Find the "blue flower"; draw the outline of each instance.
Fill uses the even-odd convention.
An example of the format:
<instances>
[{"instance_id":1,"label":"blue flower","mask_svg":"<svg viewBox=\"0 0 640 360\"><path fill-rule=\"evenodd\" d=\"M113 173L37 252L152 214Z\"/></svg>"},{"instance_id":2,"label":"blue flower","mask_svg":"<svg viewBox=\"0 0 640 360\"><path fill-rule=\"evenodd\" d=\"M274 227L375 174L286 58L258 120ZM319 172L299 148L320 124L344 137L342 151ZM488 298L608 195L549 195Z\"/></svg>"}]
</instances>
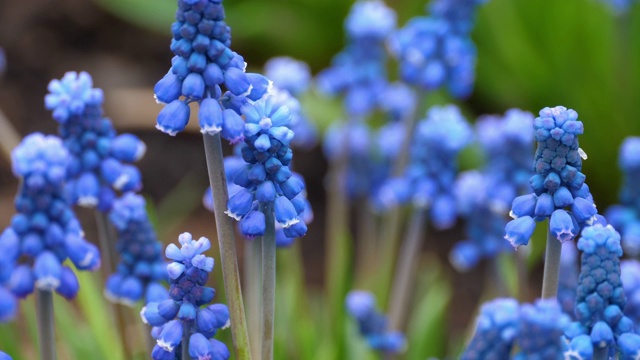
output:
<instances>
[{"instance_id":1,"label":"blue flower","mask_svg":"<svg viewBox=\"0 0 640 360\"><path fill-rule=\"evenodd\" d=\"M131 134L124 134L117 136L109 119L103 117L103 91L92 87L92 78L88 73L67 72L61 80L52 80L49 85L49 93L45 97L45 107L53 112L53 117L59 124L59 133L71 157L69 165L61 178L66 180L68 195L74 204L87 207L95 207L104 212L110 210L114 190L120 191L139 190L142 186L139 171L130 164L137 161L145 154L146 148L143 142L137 137Z\"/></svg>"},{"instance_id":2,"label":"blue flower","mask_svg":"<svg viewBox=\"0 0 640 360\"><path fill-rule=\"evenodd\" d=\"M317 75L317 85L320 91L329 95L345 95L344 103L345 108L350 116L363 116L369 114L378 106L387 86L386 73L386 65L387 57L384 45L384 38L395 26L395 13L381 1L357 1L352 7L346 21L347 32L350 37L346 48L333 58L332 65Z\"/></svg>"},{"instance_id":3,"label":"blue flower","mask_svg":"<svg viewBox=\"0 0 640 360\"><path fill-rule=\"evenodd\" d=\"M450 93L455 97L462 98L469 96L473 89L475 78L476 47L468 34L454 33L454 25L445 19L433 17L416 17L412 19L401 29L397 31L390 37L389 46L392 53L400 62L400 77L408 83L430 91L436 90L446 85Z\"/></svg>"},{"instance_id":4,"label":"blue flower","mask_svg":"<svg viewBox=\"0 0 640 360\"><path fill-rule=\"evenodd\" d=\"M625 292L621 281L620 258L622 254L622 248L620 244L620 235L609 225L605 226L598 224L584 229L577 245L578 249L582 251L579 281L576 293L575 315L581 330L567 334L569 340L580 335L589 335L592 347L597 348L611 347L616 345L616 338L625 333L633 332L633 324L631 320L623 315L626 303Z\"/></svg>"},{"instance_id":5,"label":"blue flower","mask_svg":"<svg viewBox=\"0 0 640 360\"><path fill-rule=\"evenodd\" d=\"M0 360L12 360L12 358L7 354L1 351L0 352Z\"/></svg>"},{"instance_id":6,"label":"blue flower","mask_svg":"<svg viewBox=\"0 0 640 360\"><path fill-rule=\"evenodd\" d=\"M345 303L347 311L357 322L360 334L364 337L371 348L384 353L395 354L403 352L406 347L406 339L402 333L388 330L387 321L386 316L378 312L376 309L375 299L371 293L364 291L355 290L348 293Z\"/></svg>"},{"instance_id":7,"label":"blue flower","mask_svg":"<svg viewBox=\"0 0 640 360\"><path fill-rule=\"evenodd\" d=\"M12 152L12 164L15 175L22 179L22 185L15 201L17 213L12 219L11 227L5 230L0 237L0 244L4 250L0 258L0 285L5 284L16 297L23 298L32 292L35 287L48 291L55 290L66 298L74 298L78 290L77 280L73 272L62 264L68 257L79 270L96 270L100 265L100 255L98 249L82 237L82 231L66 197L63 181L67 167L71 160L70 155L59 138L36 133L25 137L18 147ZM3 310L7 309L11 303L4 303Z\"/></svg>"},{"instance_id":8,"label":"blue flower","mask_svg":"<svg viewBox=\"0 0 640 360\"><path fill-rule=\"evenodd\" d=\"M527 211L529 202L533 199L532 195L522 195L514 200L511 214L517 218L508 224L515 222L531 224L531 220L540 221L549 218L549 224L550 232L561 242L573 240L585 226L595 224L597 217L597 211L588 187L585 183L585 175L580 172L582 167L582 160L587 155L579 148L578 135L583 133L583 123L578 120L578 114L573 110L558 105L558 107L542 109L533 124L535 137L538 144L535 156L534 167L535 174L530 178L530 183L536 202L533 212ZM527 226L527 232L521 232L517 235L523 238L516 242L511 242L514 246L527 244L533 230ZM508 225L507 231L514 229L514 225ZM569 206L571 211L566 210Z\"/></svg>"},{"instance_id":9,"label":"blue flower","mask_svg":"<svg viewBox=\"0 0 640 360\"><path fill-rule=\"evenodd\" d=\"M469 33L473 28L478 7L489 0L436 0L429 3L428 8L432 16L445 19L452 25L453 31L460 33Z\"/></svg>"},{"instance_id":10,"label":"blue flower","mask_svg":"<svg viewBox=\"0 0 640 360\"><path fill-rule=\"evenodd\" d=\"M520 322L517 341L521 351L514 359L562 359L563 339L563 335L565 328L570 324L570 318L564 314L555 299L548 299L546 300L537 300L533 305L529 304L523 304L520 308Z\"/></svg>"},{"instance_id":11,"label":"blue flower","mask_svg":"<svg viewBox=\"0 0 640 360\"><path fill-rule=\"evenodd\" d=\"M181 350L183 335L186 330L190 340L189 351L191 356L195 356L199 359L229 359L229 353L224 344L218 342L215 347L206 345L219 329L223 329L229 326L229 313L226 305L220 304L206 305L211 302L215 294L215 290L206 286L209 274L213 270L214 262L213 258L207 257L202 253L210 249L211 245L209 239L203 237L195 241L190 233L184 233L179 236L180 248L174 244L168 245L165 252L166 257L174 261L166 267L170 285L169 298L147 303L140 313L142 320L153 327L151 334L158 341L151 354L154 360L173 359Z\"/></svg>"},{"instance_id":12,"label":"blue flower","mask_svg":"<svg viewBox=\"0 0 640 360\"><path fill-rule=\"evenodd\" d=\"M279 88L295 96L296 96L308 90L311 79L311 73L308 65L301 61L288 57L276 57L269 60L265 63L265 75Z\"/></svg>"},{"instance_id":13,"label":"blue flower","mask_svg":"<svg viewBox=\"0 0 640 360\"><path fill-rule=\"evenodd\" d=\"M143 197L133 193L127 193L120 198L114 201L109 217L118 234L118 240L117 249L121 257L121 261L114 274L111 274L106 283L105 293L110 300L122 303L131 306L143 297L149 302L163 300L169 297L166 290L162 291L162 286L158 286L161 282L166 281L166 264L162 256L162 245L157 239L156 235L148 218Z\"/></svg>"},{"instance_id":14,"label":"blue flower","mask_svg":"<svg viewBox=\"0 0 640 360\"><path fill-rule=\"evenodd\" d=\"M508 359L515 340L519 335L519 305L517 301L513 299L502 298L504 299L497 299L482 305L477 321L475 334L462 355L461 360L500 359Z\"/></svg>"},{"instance_id":15,"label":"blue flower","mask_svg":"<svg viewBox=\"0 0 640 360\"><path fill-rule=\"evenodd\" d=\"M238 169L233 176L233 182L243 188L231 196L227 204L227 214L240 222L241 231L247 237L262 236L265 229L265 211L274 211L276 220L285 230L300 222L304 207L295 207L292 201L304 190L304 182L299 177L293 177L289 167L292 157L292 152L289 146L295 134L288 127L290 119L290 110L274 101L273 97L268 96L251 104L244 105L241 110L246 119L246 125L244 129L245 142L240 151L246 164ZM295 227L298 231L290 233L288 237L303 236L306 232L306 228Z\"/></svg>"}]
</instances>

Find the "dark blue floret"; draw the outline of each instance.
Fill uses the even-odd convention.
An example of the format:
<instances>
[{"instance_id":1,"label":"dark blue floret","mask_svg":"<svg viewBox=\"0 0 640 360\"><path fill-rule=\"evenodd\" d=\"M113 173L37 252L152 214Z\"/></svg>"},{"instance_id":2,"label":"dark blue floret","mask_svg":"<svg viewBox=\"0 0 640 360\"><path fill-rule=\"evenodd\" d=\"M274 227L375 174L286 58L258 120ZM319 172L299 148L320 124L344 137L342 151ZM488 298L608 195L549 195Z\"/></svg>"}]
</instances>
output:
<instances>
[{"instance_id":1,"label":"dark blue floret","mask_svg":"<svg viewBox=\"0 0 640 360\"><path fill-rule=\"evenodd\" d=\"M564 358L562 352L564 345L563 332L570 322L570 317L564 314L555 299L548 299L546 300L537 300L533 305L529 304L523 304L520 308L520 323L517 340L520 350L514 359L523 360L559 360Z\"/></svg>"}]
</instances>

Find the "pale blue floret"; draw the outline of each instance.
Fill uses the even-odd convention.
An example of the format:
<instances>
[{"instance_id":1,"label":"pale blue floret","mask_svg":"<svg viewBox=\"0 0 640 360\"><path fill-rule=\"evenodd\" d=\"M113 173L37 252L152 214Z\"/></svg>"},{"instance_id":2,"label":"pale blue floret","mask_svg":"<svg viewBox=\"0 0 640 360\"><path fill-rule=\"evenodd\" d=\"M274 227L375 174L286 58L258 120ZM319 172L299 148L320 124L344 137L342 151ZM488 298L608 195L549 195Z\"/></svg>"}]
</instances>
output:
<instances>
[{"instance_id":1,"label":"pale blue floret","mask_svg":"<svg viewBox=\"0 0 640 360\"><path fill-rule=\"evenodd\" d=\"M12 152L12 164L15 175L22 179L22 185L15 201L17 213L11 221L11 227L5 230L0 237L0 244L3 250L0 260L0 286L4 285L18 298L26 297L36 288L47 291L55 291L69 299L74 298L78 290L78 283L74 273L67 265L61 265L68 257L78 270L96 270L100 265L99 249L82 237L82 231L67 199L63 182L65 173L71 158L60 138L35 133L25 137L18 147ZM0 296L5 299L0 309L1 317L7 318L12 315L5 309L10 309L11 303L7 296Z\"/></svg>"},{"instance_id":2,"label":"pale blue floret","mask_svg":"<svg viewBox=\"0 0 640 360\"><path fill-rule=\"evenodd\" d=\"M308 65L301 61L288 57L276 57L269 60L265 63L265 75L279 88L295 96L307 91L310 85L311 79L311 72Z\"/></svg>"}]
</instances>

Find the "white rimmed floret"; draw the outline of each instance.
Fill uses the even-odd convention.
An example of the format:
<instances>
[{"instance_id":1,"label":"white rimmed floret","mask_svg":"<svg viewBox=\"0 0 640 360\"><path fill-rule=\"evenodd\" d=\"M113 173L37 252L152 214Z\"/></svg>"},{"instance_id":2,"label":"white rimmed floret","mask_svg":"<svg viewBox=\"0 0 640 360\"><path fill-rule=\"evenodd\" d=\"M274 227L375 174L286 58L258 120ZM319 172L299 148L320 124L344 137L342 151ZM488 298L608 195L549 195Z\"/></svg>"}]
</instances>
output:
<instances>
[{"instance_id":1,"label":"white rimmed floret","mask_svg":"<svg viewBox=\"0 0 640 360\"><path fill-rule=\"evenodd\" d=\"M230 217L237 221L240 221L242 217L238 215L233 213L229 210L228 209L223 212L226 214Z\"/></svg>"},{"instance_id":2,"label":"white rimmed floret","mask_svg":"<svg viewBox=\"0 0 640 360\"><path fill-rule=\"evenodd\" d=\"M176 134L180 131L176 130L172 130L164 127L159 124L156 124L155 128L171 136L176 136Z\"/></svg>"}]
</instances>

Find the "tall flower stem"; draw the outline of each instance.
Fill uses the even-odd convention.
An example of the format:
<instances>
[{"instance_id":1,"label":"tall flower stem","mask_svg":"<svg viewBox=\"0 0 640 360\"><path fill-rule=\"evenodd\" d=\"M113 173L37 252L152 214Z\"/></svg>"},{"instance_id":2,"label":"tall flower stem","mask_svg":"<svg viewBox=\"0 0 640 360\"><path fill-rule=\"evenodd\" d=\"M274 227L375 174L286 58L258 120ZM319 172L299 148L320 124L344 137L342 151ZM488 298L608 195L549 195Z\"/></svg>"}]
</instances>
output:
<instances>
[{"instance_id":1,"label":"tall flower stem","mask_svg":"<svg viewBox=\"0 0 640 360\"><path fill-rule=\"evenodd\" d=\"M410 306L410 300L418 261L421 248L422 248L427 219L426 209L417 209L413 214L409 228L400 250L396 266L395 274L392 286L392 293L389 318L391 328L399 330L403 328L405 320L406 311Z\"/></svg>"},{"instance_id":2,"label":"tall flower stem","mask_svg":"<svg viewBox=\"0 0 640 360\"><path fill-rule=\"evenodd\" d=\"M379 241L378 232L378 218L369 205L364 208L358 211L357 251L356 270L356 281L362 280L375 266L375 251ZM364 204L367 204L367 198L359 200Z\"/></svg>"},{"instance_id":3,"label":"tall flower stem","mask_svg":"<svg viewBox=\"0 0 640 360\"><path fill-rule=\"evenodd\" d=\"M272 207L266 207L264 212L265 216L266 227L265 234L262 239L262 350L262 360L273 360L274 333L275 303L276 271L276 252L275 229L275 221Z\"/></svg>"},{"instance_id":4,"label":"tall flower stem","mask_svg":"<svg viewBox=\"0 0 640 360\"><path fill-rule=\"evenodd\" d=\"M190 360L191 358L189 354L189 350L190 328L189 324L185 322L184 324L183 322L183 333L181 347L181 360Z\"/></svg>"},{"instance_id":5,"label":"tall flower stem","mask_svg":"<svg viewBox=\"0 0 640 360\"><path fill-rule=\"evenodd\" d=\"M259 359L261 355L261 306L262 282L262 242L259 238L250 242L248 241L244 243L244 264L243 262L246 300L247 319L249 330L249 337L253 359Z\"/></svg>"},{"instance_id":6,"label":"tall flower stem","mask_svg":"<svg viewBox=\"0 0 640 360\"><path fill-rule=\"evenodd\" d=\"M401 225L402 217L401 208L397 207L390 210L384 218L381 231L381 239L377 258L380 265L379 269L375 277L375 282L379 284L376 296L383 308L387 306L389 289L399 240L402 227ZM413 137L418 119L418 108L421 100L425 95L423 91L418 91L418 103L413 111L404 120L405 124L403 142L392 171L392 176L396 177L402 175L409 161L410 150Z\"/></svg>"},{"instance_id":7,"label":"tall flower stem","mask_svg":"<svg viewBox=\"0 0 640 360\"><path fill-rule=\"evenodd\" d=\"M549 230L547 234L547 241L545 253L545 257L542 290L542 299L554 299L557 297L559 273L562 245Z\"/></svg>"},{"instance_id":8,"label":"tall flower stem","mask_svg":"<svg viewBox=\"0 0 640 360\"><path fill-rule=\"evenodd\" d=\"M53 307L53 291L39 290L38 288L36 298L37 315L39 339L40 360L56 360L55 341L54 316Z\"/></svg>"},{"instance_id":9,"label":"tall flower stem","mask_svg":"<svg viewBox=\"0 0 640 360\"><path fill-rule=\"evenodd\" d=\"M220 134L212 135L204 134L203 138L209 177L214 200L215 219L221 259L221 265L231 322L231 329L237 360L251 359L251 354L245 316L237 260L234 230L232 219L224 214L228 198L228 193L224 168L222 148Z\"/></svg>"}]
</instances>

